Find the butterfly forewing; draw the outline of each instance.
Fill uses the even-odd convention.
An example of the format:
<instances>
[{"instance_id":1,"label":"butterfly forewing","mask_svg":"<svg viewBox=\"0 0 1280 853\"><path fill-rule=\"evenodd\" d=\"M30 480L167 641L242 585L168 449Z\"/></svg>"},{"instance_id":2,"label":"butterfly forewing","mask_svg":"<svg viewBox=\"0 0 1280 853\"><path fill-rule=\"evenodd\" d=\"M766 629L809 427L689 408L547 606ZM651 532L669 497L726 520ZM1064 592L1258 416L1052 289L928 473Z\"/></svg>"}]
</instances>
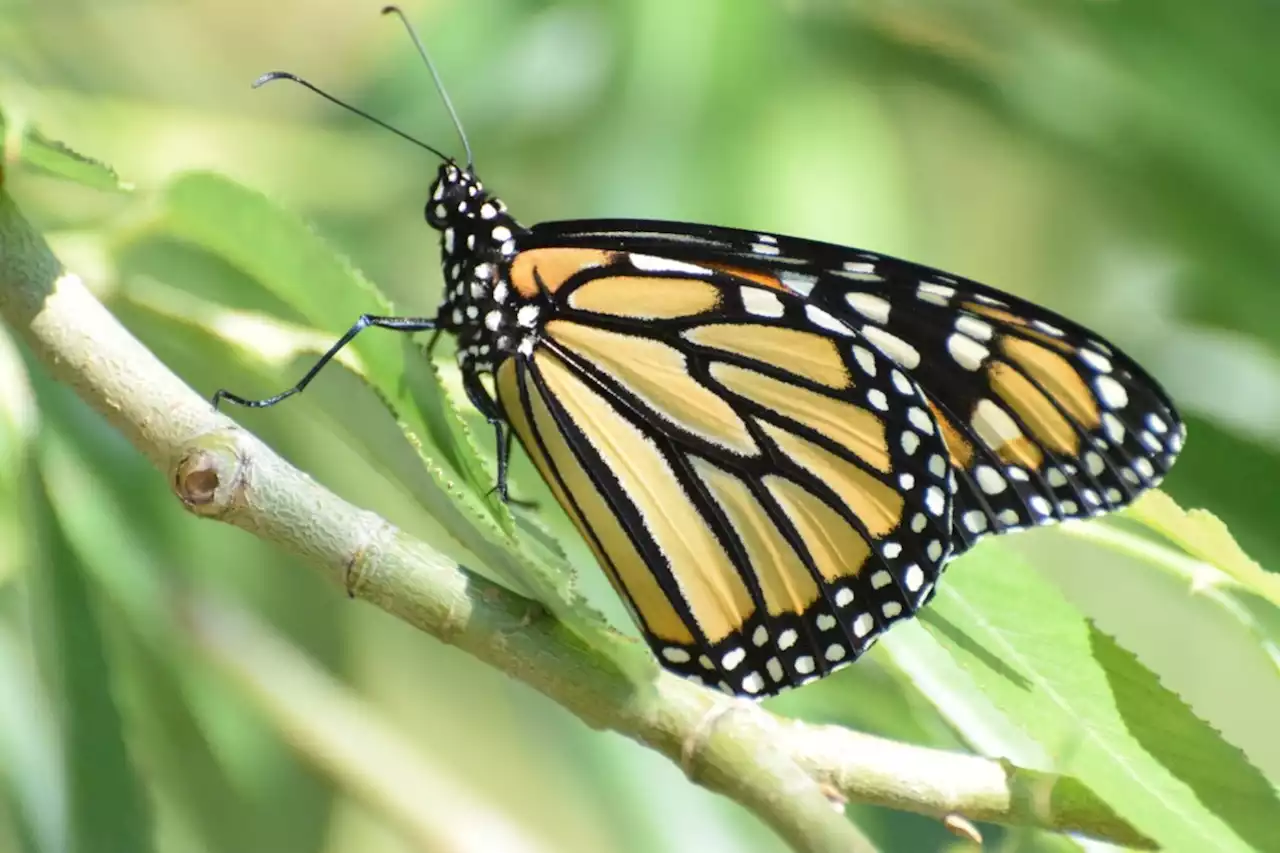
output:
<instances>
[{"instance_id":1,"label":"butterfly forewing","mask_svg":"<svg viewBox=\"0 0 1280 853\"><path fill-rule=\"evenodd\" d=\"M853 329L791 292L709 266L643 254L557 247L522 251L511 264L511 287L541 299L546 321L528 357L504 361L496 373L502 410L562 506L583 534L666 666L735 693L760 697L817 677L854 660L891 622L911 615L928 596L950 548L953 481L943 435L918 386Z\"/></svg>"},{"instance_id":2,"label":"butterfly forewing","mask_svg":"<svg viewBox=\"0 0 1280 853\"><path fill-rule=\"evenodd\" d=\"M645 252L687 263L698 262L740 279L787 290L845 323L921 385L944 436L959 482L954 511L955 553L963 552L981 536L1119 509L1159 482L1179 452L1186 432L1165 392L1135 362L1099 336L1044 308L980 284L905 261L838 246L731 229L654 222L598 220L537 225L530 237L538 243Z\"/></svg>"}]
</instances>

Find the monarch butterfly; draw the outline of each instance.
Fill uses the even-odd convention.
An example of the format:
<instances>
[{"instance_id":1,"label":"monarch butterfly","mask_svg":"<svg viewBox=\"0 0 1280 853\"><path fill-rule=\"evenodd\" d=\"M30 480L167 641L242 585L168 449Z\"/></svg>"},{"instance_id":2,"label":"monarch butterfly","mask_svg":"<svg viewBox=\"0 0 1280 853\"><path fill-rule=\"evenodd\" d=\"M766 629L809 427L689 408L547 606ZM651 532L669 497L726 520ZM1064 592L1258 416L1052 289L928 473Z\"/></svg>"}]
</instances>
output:
<instances>
[{"instance_id":1,"label":"monarch butterfly","mask_svg":"<svg viewBox=\"0 0 1280 853\"><path fill-rule=\"evenodd\" d=\"M1040 306L964 278L880 254L784 236L710 226L635 220L584 220L521 225L477 177L466 136L422 44L397 8L387 7L404 21L463 140L466 166L290 74L275 71L257 82L288 78L428 149L442 160L426 204L426 220L440 235L446 291L435 318L361 317L294 387L270 399L250 400L219 390L213 400L264 408L302 390L340 348L366 327L452 333L468 400L495 426L498 442L498 487L505 500L507 463L514 434L628 606L657 658L669 670L732 694L760 698L818 678L856 660L893 622L911 617L931 597L943 566L987 535L1100 514L1123 507L1162 479L1182 447L1186 430L1167 395L1140 366L1100 336Z\"/></svg>"}]
</instances>

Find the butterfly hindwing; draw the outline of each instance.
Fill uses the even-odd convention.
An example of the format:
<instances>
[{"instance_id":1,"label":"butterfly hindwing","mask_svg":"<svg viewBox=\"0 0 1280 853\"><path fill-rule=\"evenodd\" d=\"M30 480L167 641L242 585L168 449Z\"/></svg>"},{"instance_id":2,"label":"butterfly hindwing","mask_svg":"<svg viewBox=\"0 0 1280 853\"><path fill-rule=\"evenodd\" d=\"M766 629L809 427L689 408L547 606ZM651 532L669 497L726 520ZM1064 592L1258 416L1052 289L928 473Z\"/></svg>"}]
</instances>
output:
<instances>
[{"instance_id":1,"label":"butterfly hindwing","mask_svg":"<svg viewBox=\"0 0 1280 853\"><path fill-rule=\"evenodd\" d=\"M788 290L704 265L643 253L552 246L522 250L510 264L510 284L516 291L540 294L545 323L527 358L502 362L497 371L498 399L516 434L628 604L663 665L735 693L760 697L814 678L856 659L891 622L910 616L929 595L950 547L953 479L941 430L917 384L846 324Z\"/></svg>"}]
</instances>

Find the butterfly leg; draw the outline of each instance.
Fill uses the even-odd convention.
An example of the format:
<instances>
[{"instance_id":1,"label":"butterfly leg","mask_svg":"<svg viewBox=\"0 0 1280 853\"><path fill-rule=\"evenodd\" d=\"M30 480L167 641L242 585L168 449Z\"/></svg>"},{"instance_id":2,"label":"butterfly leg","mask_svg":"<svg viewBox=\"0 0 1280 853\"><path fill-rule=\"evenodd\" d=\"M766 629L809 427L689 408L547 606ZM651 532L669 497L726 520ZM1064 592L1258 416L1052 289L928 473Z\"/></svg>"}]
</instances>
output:
<instances>
[{"instance_id":1,"label":"butterfly leg","mask_svg":"<svg viewBox=\"0 0 1280 853\"><path fill-rule=\"evenodd\" d=\"M537 507L537 502L510 498L508 487L508 479L509 463L513 438L513 433L505 422L498 418L489 418L489 424L495 428L497 468L497 484L490 490L489 495L497 492L501 501L506 504L518 506L527 509L533 509Z\"/></svg>"},{"instance_id":2,"label":"butterfly leg","mask_svg":"<svg viewBox=\"0 0 1280 853\"><path fill-rule=\"evenodd\" d=\"M249 408L265 408L273 406L302 391L331 360L365 328L376 327L408 333L437 330L435 318L403 317L386 317L362 314L353 326L327 351L318 360L295 386L274 396L258 400L250 400L221 389L214 394L211 401L216 410L223 400Z\"/></svg>"}]
</instances>

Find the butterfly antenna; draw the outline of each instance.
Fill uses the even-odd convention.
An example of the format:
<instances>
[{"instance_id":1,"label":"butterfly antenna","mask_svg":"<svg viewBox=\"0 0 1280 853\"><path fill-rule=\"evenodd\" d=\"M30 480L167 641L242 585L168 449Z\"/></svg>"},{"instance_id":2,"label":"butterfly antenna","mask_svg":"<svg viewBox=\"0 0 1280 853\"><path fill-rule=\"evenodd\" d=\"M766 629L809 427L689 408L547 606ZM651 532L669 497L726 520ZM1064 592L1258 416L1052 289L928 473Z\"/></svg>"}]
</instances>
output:
<instances>
[{"instance_id":1,"label":"butterfly antenna","mask_svg":"<svg viewBox=\"0 0 1280 853\"><path fill-rule=\"evenodd\" d=\"M440 76L423 43L402 10L398 6L388 5L381 10L382 14L394 14L400 19L432 76L435 86L441 97L462 142L467 159L467 166L470 170L474 165L471 147L457 113L445 88Z\"/></svg>"},{"instance_id":2,"label":"butterfly antenna","mask_svg":"<svg viewBox=\"0 0 1280 853\"><path fill-rule=\"evenodd\" d=\"M453 160L434 147L423 142L360 109L337 98L304 79L291 73L280 71L274 71L263 75L252 84L255 89L275 80L288 80L304 87L331 102L367 120L432 153L442 160L448 162Z\"/></svg>"}]
</instances>

